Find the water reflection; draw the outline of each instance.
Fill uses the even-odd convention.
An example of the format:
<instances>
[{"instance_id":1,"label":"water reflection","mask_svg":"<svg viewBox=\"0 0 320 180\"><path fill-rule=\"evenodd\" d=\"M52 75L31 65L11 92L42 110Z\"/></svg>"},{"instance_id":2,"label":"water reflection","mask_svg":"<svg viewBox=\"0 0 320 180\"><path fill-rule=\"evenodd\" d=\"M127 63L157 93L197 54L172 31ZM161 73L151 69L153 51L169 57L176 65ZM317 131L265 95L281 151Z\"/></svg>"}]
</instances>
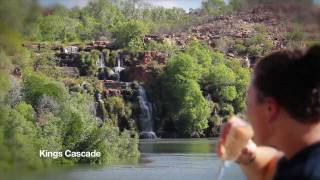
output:
<instances>
[{"instance_id":1,"label":"water reflection","mask_svg":"<svg viewBox=\"0 0 320 180\"><path fill-rule=\"evenodd\" d=\"M140 152L145 153L198 153L214 153L215 149L216 140L214 139L167 139L163 140L159 139L160 140L149 141L151 140L142 140L141 139L139 148Z\"/></svg>"},{"instance_id":2,"label":"water reflection","mask_svg":"<svg viewBox=\"0 0 320 180\"><path fill-rule=\"evenodd\" d=\"M54 180L60 179L67 180L99 180L103 179L110 180L177 180L181 179L186 180L213 180L217 178L218 169L220 161L214 153L216 141L215 139L168 139L166 140L160 139L148 141L142 139L139 146L141 153L141 160L137 163L125 163L104 167L88 166L79 166L75 168L67 169L39 175L35 176L24 176L20 179L26 180L30 179L35 180L39 179ZM223 180L243 180L245 179L240 170L234 163L231 167L227 168Z\"/></svg>"}]
</instances>

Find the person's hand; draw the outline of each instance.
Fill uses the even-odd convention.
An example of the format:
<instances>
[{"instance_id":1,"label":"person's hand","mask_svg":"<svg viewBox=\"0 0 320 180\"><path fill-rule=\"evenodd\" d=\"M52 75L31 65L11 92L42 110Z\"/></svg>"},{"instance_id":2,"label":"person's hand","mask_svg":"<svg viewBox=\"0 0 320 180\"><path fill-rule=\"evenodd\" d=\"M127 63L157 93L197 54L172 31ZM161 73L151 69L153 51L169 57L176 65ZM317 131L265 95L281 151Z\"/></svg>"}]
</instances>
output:
<instances>
[{"instance_id":1,"label":"person's hand","mask_svg":"<svg viewBox=\"0 0 320 180\"><path fill-rule=\"evenodd\" d=\"M249 126L244 121L239 118L235 117L233 117L224 125L216 150L218 157L225 159L227 155L226 152L226 143L227 137L237 140L238 137L228 137L228 136L232 135L229 133L232 128L237 128L242 126ZM235 159L237 163L242 164L249 164L254 161L256 154L255 156L256 148L257 148L255 143L250 139L241 147L237 146L231 148L240 148L238 149L233 149L233 151L235 151L239 152L239 155Z\"/></svg>"}]
</instances>

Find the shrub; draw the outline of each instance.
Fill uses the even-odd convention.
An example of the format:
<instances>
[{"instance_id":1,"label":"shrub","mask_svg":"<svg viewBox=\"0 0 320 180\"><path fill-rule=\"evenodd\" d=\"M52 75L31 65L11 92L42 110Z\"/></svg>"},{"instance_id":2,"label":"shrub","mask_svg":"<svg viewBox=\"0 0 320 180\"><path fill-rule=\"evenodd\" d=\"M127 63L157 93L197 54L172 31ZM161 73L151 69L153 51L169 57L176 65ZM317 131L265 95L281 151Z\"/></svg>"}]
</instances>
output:
<instances>
[{"instance_id":1,"label":"shrub","mask_svg":"<svg viewBox=\"0 0 320 180\"><path fill-rule=\"evenodd\" d=\"M245 55L247 52L247 47L242 44L236 44L235 47L236 52L240 55Z\"/></svg>"},{"instance_id":2,"label":"shrub","mask_svg":"<svg viewBox=\"0 0 320 180\"><path fill-rule=\"evenodd\" d=\"M96 70L96 68L95 63L97 59L94 58L90 53L86 52L81 52L80 57L80 74L83 75L89 76L94 74Z\"/></svg>"},{"instance_id":3,"label":"shrub","mask_svg":"<svg viewBox=\"0 0 320 180\"><path fill-rule=\"evenodd\" d=\"M237 96L237 94L236 87L234 86L225 86L224 88L223 86L219 92L219 96L223 99L222 100L227 102L228 100L229 102L234 100Z\"/></svg>"},{"instance_id":4,"label":"shrub","mask_svg":"<svg viewBox=\"0 0 320 180\"><path fill-rule=\"evenodd\" d=\"M303 39L304 34L302 33L304 32L296 30L292 32L288 32L285 36L285 38L287 42L294 41L302 41Z\"/></svg>"},{"instance_id":5,"label":"shrub","mask_svg":"<svg viewBox=\"0 0 320 180\"><path fill-rule=\"evenodd\" d=\"M25 89L24 89L26 101L31 104L35 107L37 104L40 98L44 95L50 96L50 97L59 102L60 102L64 101L67 96L67 91L65 87L62 83L52 80L49 79L43 75L35 73L27 75L24 79L24 83Z\"/></svg>"}]
</instances>

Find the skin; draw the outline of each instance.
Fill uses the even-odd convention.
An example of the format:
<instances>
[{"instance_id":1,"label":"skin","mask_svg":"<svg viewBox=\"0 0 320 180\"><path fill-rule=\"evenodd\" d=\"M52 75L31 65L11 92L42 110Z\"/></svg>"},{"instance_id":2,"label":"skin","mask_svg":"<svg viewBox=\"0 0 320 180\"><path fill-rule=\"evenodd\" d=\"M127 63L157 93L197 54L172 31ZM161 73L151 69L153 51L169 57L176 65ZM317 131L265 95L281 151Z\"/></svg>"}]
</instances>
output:
<instances>
[{"instance_id":1,"label":"skin","mask_svg":"<svg viewBox=\"0 0 320 180\"><path fill-rule=\"evenodd\" d=\"M255 134L253 139L248 141L247 145L244 147L237 147L242 149L238 159L241 168L249 180L250 179L256 180L259 179L272 179L275 173L276 167L278 160L284 156L289 159L293 157L298 152L310 145L320 141L320 129L320 123L314 123L304 124L297 121L272 97L265 97L262 103L257 100L258 91L253 85L249 86L247 101L247 117L253 129ZM223 130L217 148L217 152L218 156L223 157L224 153L224 143L230 129L238 126L239 122L244 121L234 116L226 125ZM254 161L248 164L243 162L249 162L254 156L256 157Z\"/></svg>"}]
</instances>

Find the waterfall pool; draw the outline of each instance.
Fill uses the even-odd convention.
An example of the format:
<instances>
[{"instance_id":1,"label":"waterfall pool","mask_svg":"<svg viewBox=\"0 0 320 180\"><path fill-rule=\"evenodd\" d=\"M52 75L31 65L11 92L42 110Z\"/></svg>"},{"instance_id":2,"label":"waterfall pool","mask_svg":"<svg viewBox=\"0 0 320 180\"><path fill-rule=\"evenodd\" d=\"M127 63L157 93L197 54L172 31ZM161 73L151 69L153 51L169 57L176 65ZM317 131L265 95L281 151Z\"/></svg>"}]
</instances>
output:
<instances>
[{"instance_id":1,"label":"waterfall pool","mask_svg":"<svg viewBox=\"0 0 320 180\"><path fill-rule=\"evenodd\" d=\"M66 169L61 171L30 178L31 179L43 179L54 180L58 179L69 180L136 180L213 180L217 179L220 160L216 156L214 152L216 141L216 139L157 139L155 140L141 140L139 147L141 152L141 158L139 163L133 164L126 164L107 166L108 167L95 168L91 166L81 166L70 169ZM221 179L228 180L244 180L245 178L237 165L233 164L230 167L226 168L224 177ZM25 177L22 179L29 179Z\"/></svg>"}]
</instances>

